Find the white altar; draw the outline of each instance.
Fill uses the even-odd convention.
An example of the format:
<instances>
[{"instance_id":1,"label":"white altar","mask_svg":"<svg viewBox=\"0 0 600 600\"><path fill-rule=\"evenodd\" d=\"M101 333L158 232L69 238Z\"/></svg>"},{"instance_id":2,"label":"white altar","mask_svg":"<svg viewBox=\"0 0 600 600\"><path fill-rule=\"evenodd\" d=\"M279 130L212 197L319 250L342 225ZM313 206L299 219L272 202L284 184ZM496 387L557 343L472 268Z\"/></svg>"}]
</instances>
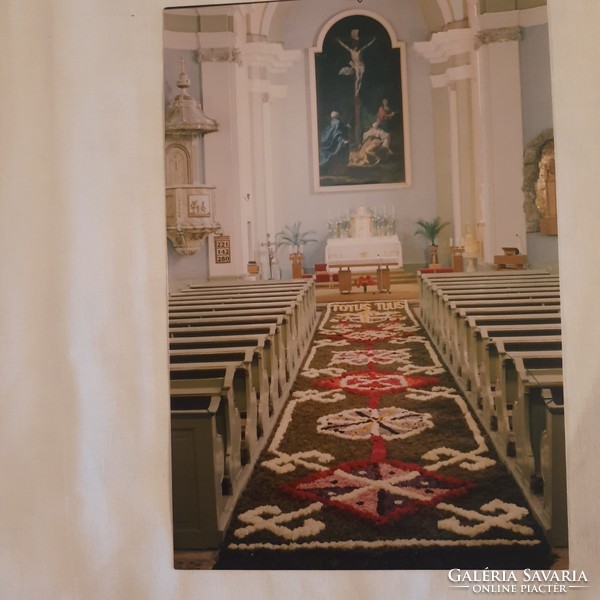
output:
<instances>
[{"instance_id":1,"label":"white altar","mask_svg":"<svg viewBox=\"0 0 600 600\"><path fill-rule=\"evenodd\" d=\"M325 251L325 261L329 269L335 271L340 267L350 264L354 266L367 265L385 264L396 267L401 268L403 264L401 244L397 236L383 236L379 237L362 237L336 238L327 240Z\"/></svg>"},{"instance_id":2,"label":"white altar","mask_svg":"<svg viewBox=\"0 0 600 600\"><path fill-rule=\"evenodd\" d=\"M379 291L389 291L390 285L390 276L389 267L401 268L403 264L401 244L397 236L391 234L395 226L394 218L384 217L379 218L364 207L358 207L351 217L342 222L336 223L335 231L343 230L345 236L328 238L325 250L325 260L330 276L337 272L340 292L349 292L352 287L352 272L365 273L377 271L377 285ZM330 231L334 228L330 225Z\"/></svg>"},{"instance_id":3,"label":"white altar","mask_svg":"<svg viewBox=\"0 0 600 600\"><path fill-rule=\"evenodd\" d=\"M403 263L401 244L395 232L395 221L393 217L389 217L384 214L380 216L363 206L359 206L353 213L346 218L329 224L330 233L335 231L335 236L328 239L325 250L325 261L330 271L349 264L358 268L361 264L371 266L382 264L401 268Z\"/></svg>"}]
</instances>

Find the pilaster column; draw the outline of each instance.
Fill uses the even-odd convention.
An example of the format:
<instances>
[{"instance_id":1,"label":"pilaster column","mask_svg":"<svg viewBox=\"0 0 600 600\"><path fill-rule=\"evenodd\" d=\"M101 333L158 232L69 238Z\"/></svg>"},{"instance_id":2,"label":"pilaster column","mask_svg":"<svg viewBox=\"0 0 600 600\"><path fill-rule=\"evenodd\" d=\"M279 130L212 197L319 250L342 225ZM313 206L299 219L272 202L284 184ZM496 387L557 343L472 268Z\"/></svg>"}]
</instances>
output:
<instances>
[{"instance_id":1,"label":"pilaster column","mask_svg":"<svg viewBox=\"0 0 600 600\"><path fill-rule=\"evenodd\" d=\"M475 80L477 84L474 94L474 124L476 152L479 158L477 189L483 232L484 262L492 263L494 254L501 254L502 246L518 246L522 252L526 252L526 228L523 208L522 179L523 136L519 55L520 27L503 27L495 29L481 30L475 34L474 55Z\"/></svg>"},{"instance_id":2,"label":"pilaster column","mask_svg":"<svg viewBox=\"0 0 600 600\"><path fill-rule=\"evenodd\" d=\"M213 239L209 243L209 277L239 276L245 273L248 258L247 230L245 226L247 203L244 199L251 185L242 169L244 164L243 155L249 144L243 123L247 120L243 114L244 104L237 99L247 96L243 65L237 35L227 32L216 34L199 34L196 55L201 67L201 76L204 110L213 112L221 127L219 134L204 140L206 180L216 185L217 210L224 234L231 235L231 263L220 264L215 261ZM222 160L223 155L230 158L226 161Z\"/></svg>"},{"instance_id":3,"label":"pilaster column","mask_svg":"<svg viewBox=\"0 0 600 600\"><path fill-rule=\"evenodd\" d=\"M415 49L432 64L433 70L442 71L430 77L433 90L446 90L446 104L436 117L437 126L443 129L438 134L437 160L447 162L447 168L437 170L438 176L442 178L438 183L440 212L444 212L444 205L450 200L452 208L445 212L452 215L452 236L458 241L464 234L464 224L473 218L471 174L473 161L471 131L470 83L472 71L469 61L474 36L469 28L451 30L434 34L429 42L422 42L415 44ZM444 198L442 190L451 189L450 198Z\"/></svg>"},{"instance_id":4,"label":"pilaster column","mask_svg":"<svg viewBox=\"0 0 600 600\"><path fill-rule=\"evenodd\" d=\"M248 120L247 125L252 143L247 155L251 157L254 201L252 206L253 212L251 229L254 233L254 259L260 261L263 274L269 273L268 258L265 251L259 252L260 244L266 242L268 232L274 240L275 226L276 199L273 188L272 112L274 103L287 95L287 86L283 77L301 56L300 51L285 51L281 45L260 40L245 44L242 49L248 76L247 89Z\"/></svg>"}]
</instances>

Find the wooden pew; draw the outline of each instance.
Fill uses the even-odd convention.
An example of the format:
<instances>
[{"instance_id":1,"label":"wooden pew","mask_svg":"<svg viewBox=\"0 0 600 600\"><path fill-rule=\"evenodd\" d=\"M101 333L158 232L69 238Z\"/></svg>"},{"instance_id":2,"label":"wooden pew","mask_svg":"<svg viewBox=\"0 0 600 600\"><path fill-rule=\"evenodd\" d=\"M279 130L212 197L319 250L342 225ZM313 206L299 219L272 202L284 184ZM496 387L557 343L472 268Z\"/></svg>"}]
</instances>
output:
<instances>
[{"instance_id":1,"label":"wooden pew","mask_svg":"<svg viewBox=\"0 0 600 600\"><path fill-rule=\"evenodd\" d=\"M471 314L462 319L459 324L456 355L461 365L460 374L469 378L471 389L478 390L481 384L481 372L485 365L485 361L482 355L487 348L479 348L480 339L479 329L493 326L512 325L560 325L561 321L560 311L552 309L533 313L507 310L501 314L493 315L487 315Z\"/></svg>"},{"instance_id":2,"label":"wooden pew","mask_svg":"<svg viewBox=\"0 0 600 600\"><path fill-rule=\"evenodd\" d=\"M489 339L482 358L484 365L480 373L481 380L480 403L483 407L483 411L485 414L487 404L490 415L496 412L496 407L503 384L504 377L503 372L503 362L510 359L510 354L522 352L538 352L543 353L551 351L560 356L562 349L561 335L533 335L529 335L496 337ZM491 416L489 422L493 430L498 430L497 416Z\"/></svg>"},{"instance_id":3,"label":"wooden pew","mask_svg":"<svg viewBox=\"0 0 600 600\"><path fill-rule=\"evenodd\" d=\"M317 320L313 285L311 306L310 287L304 282L299 286L286 286L286 292L276 293L271 286L262 286L260 298L248 297L234 285L226 291L207 295L193 292L169 299L170 354L173 450L175 548L200 548L217 547L221 543L235 504L275 422L291 382L294 369L299 367L299 357L308 344Z\"/></svg>"},{"instance_id":4,"label":"wooden pew","mask_svg":"<svg viewBox=\"0 0 600 600\"><path fill-rule=\"evenodd\" d=\"M254 311L265 310L271 306L276 309L286 311L292 316L288 317L299 323L309 325L310 319L307 315L302 298L297 295L286 295L279 297L261 294L255 297L248 297L243 291L238 294L223 292L224 295L211 295L202 291L185 294L181 297L169 297L169 312L185 311L192 307L196 306L196 310L201 310L238 311Z\"/></svg>"},{"instance_id":5,"label":"wooden pew","mask_svg":"<svg viewBox=\"0 0 600 600\"><path fill-rule=\"evenodd\" d=\"M507 456L516 456L516 449L513 425L513 406L521 396L520 381L525 373L535 381L535 374L542 374L544 370L551 369L554 376L559 375L562 383L562 352L554 350L529 350L525 351L514 351L509 354L504 354L499 364L499 376L494 392L494 406L490 407L494 411L499 435L506 447Z\"/></svg>"},{"instance_id":6,"label":"wooden pew","mask_svg":"<svg viewBox=\"0 0 600 600\"><path fill-rule=\"evenodd\" d=\"M564 402L562 396L562 353L560 318L560 288L556 277L520 272L518 278L464 277L464 285L451 278L435 283L421 279L422 321L457 380L499 453L523 490L535 515L552 543L559 546L567 544L564 438ZM462 341L461 327L468 332L468 345Z\"/></svg>"},{"instance_id":7,"label":"wooden pew","mask_svg":"<svg viewBox=\"0 0 600 600\"><path fill-rule=\"evenodd\" d=\"M429 321L432 316L432 306L434 299L445 286L459 283L473 287L479 284L489 282L505 282L510 284L512 282L519 282L523 283L544 280L548 280L548 277L553 277L548 271L542 270L530 271L522 273L497 273L493 272L430 274L419 274L419 292L421 307L422 319L426 327L429 327Z\"/></svg>"},{"instance_id":8,"label":"wooden pew","mask_svg":"<svg viewBox=\"0 0 600 600\"><path fill-rule=\"evenodd\" d=\"M169 319L169 331L190 329L197 326L205 325L215 327L230 325L246 325L275 324L279 330L282 343L281 348L288 379L294 373L299 361L300 354L303 349L298 347L297 341L291 334L289 320L285 312L273 312L265 311L260 313L238 314L230 315L225 312L221 312L220 316L208 315L202 317Z\"/></svg>"},{"instance_id":9,"label":"wooden pew","mask_svg":"<svg viewBox=\"0 0 600 600\"><path fill-rule=\"evenodd\" d=\"M557 546L566 546L568 542L567 527L566 493L566 467L564 437L564 408L562 368L551 364L533 366L525 358L513 357L515 368L518 374L518 386L517 397L513 404L512 422L515 435L516 478L526 490L528 485L531 494L538 500L531 505L550 541Z\"/></svg>"},{"instance_id":10,"label":"wooden pew","mask_svg":"<svg viewBox=\"0 0 600 600\"><path fill-rule=\"evenodd\" d=\"M256 323L229 323L217 325L213 323L207 323L186 327L169 327L170 341L177 340L183 340L216 336L225 336L234 339L243 338L244 335L265 334L271 341L276 370L278 375L279 392L282 396L290 383L286 366L286 355L281 330L277 322L267 323L260 321Z\"/></svg>"},{"instance_id":11,"label":"wooden pew","mask_svg":"<svg viewBox=\"0 0 600 600\"><path fill-rule=\"evenodd\" d=\"M432 284L428 294L428 306L424 306L429 316L428 326L434 326L445 303L456 299L464 301L483 299L487 296L504 294L507 299L513 294L520 292L535 293L539 296L541 292L559 293L559 285L556 279L549 281L543 280L543 285L535 285L529 280L510 282L497 282L495 288L479 286L478 282L467 283L461 288L455 287L447 289L443 286ZM542 283L540 279L536 277L536 282Z\"/></svg>"},{"instance_id":12,"label":"wooden pew","mask_svg":"<svg viewBox=\"0 0 600 600\"><path fill-rule=\"evenodd\" d=\"M516 304L508 306L474 306L455 308L452 311L453 318L443 335L445 343L440 344L448 362L459 368L460 366L461 353L466 351L470 323L469 319L480 319L497 316L501 317L519 315L541 315L546 314L555 316L560 314L560 304L547 305L529 304Z\"/></svg>"},{"instance_id":13,"label":"wooden pew","mask_svg":"<svg viewBox=\"0 0 600 600\"><path fill-rule=\"evenodd\" d=\"M279 360L272 335L263 334L241 334L235 333L231 335L216 335L194 336L175 338L170 338L169 343L171 351L203 349L237 348L246 347L253 348L257 352L261 353L267 374L270 402L275 408L275 412L278 412L281 400L279 382Z\"/></svg>"},{"instance_id":14,"label":"wooden pew","mask_svg":"<svg viewBox=\"0 0 600 600\"><path fill-rule=\"evenodd\" d=\"M309 342L310 326L299 305L292 301L268 301L263 299L261 303L249 304L242 302L231 304L225 304L218 302L210 302L206 303L199 301L185 307L169 305L169 319L176 319L201 316L211 313L232 315L259 314L264 314L275 312L286 314L289 320L292 336L303 346Z\"/></svg>"},{"instance_id":15,"label":"wooden pew","mask_svg":"<svg viewBox=\"0 0 600 600\"><path fill-rule=\"evenodd\" d=\"M184 384L174 383L183 380L193 380L195 387L199 386L202 380L212 380L225 377L229 370L233 369L232 387L235 404L240 416L242 428L242 437L241 454L242 464L250 463L256 456L258 452L258 441L259 437L257 396L252 383L251 367L245 363L223 362L197 363L170 364L171 390Z\"/></svg>"},{"instance_id":16,"label":"wooden pew","mask_svg":"<svg viewBox=\"0 0 600 600\"><path fill-rule=\"evenodd\" d=\"M482 383L486 377L484 373L487 368L487 352L488 346L494 338L510 335L561 335L561 323L560 316L552 317L545 315L536 320L519 319L518 314L514 321L506 320L502 323L482 322L475 326L470 328L463 365L462 378L477 403L481 397Z\"/></svg>"},{"instance_id":17,"label":"wooden pew","mask_svg":"<svg viewBox=\"0 0 600 600\"><path fill-rule=\"evenodd\" d=\"M224 533L229 524L233 507L233 498L230 490L225 489L224 481L225 475L223 437L218 431L219 414L224 403L218 390L211 395L211 391L205 390L180 409L175 408L171 409L172 485L174 542L175 549L190 548L217 548L223 540Z\"/></svg>"},{"instance_id":18,"label":"wooden pew","mask_svg":"<svg viewBox=\"0 0 600 600\"><path fill-rule=\"evenodd\" d=\"M434 324L440 302L440 297L447 288L450 293L456 294L459 285L473 290L480 286L504 284L512 287L519 285L524 286L535 283L546 282L556 284L556 277L545 274L528 274L524 276L511 275L503 277L484 275L465 277L441 278L425 275L420 277L420 293L422 320L428 329Z\"/></svg>"},{"instance_id":19,"label":"wooden pew","mask_svg":"<svg viewBox=\"0 0 600 600\"><path fill-rule=\"evenodd\" d=\"M305 287L298 290L289 290L274 292L269 289L267 295L264 291L250 292L243 289L233 291L205 292L201 290L189 290L176 294L172 294L169 299L169 308L172 312L178 309L185 310L189 307L217 304L253 306L277 302L286 302L297 311L301 329L300 334L310 337L316 324L317 315L315 302L311 300Z\"/></svg>"},{"instance_id":20,"label":"wooden pew","mask_svg":"<svg viewBox=\"0 0 600 600\"><path fill-rule=\"evenodd\" d=\"M478 311L478 314L485 314L487 310L492 314L499 314L506 309L507 312L520 307L538 308L543 309L547 307L553 307L558 311L560 308L560 297L558 291L541 297L531 298L509 298L499 299L494 297L483 299L471 300L453 300L448 302L445 308L444 317L441 321L437 335L440 339L438 344L445 347L455 328L453 324L455 319L462 318L462 312L464 309L465 314L477 314L472 311ZM447 358L452 361L452 356Z\"/></svg>"},{"instance_id":21,"label":"wooden pew","mask_svg":"<svg viewBox=\"0 0 600 600\"><path fill-rule=\"evenodd\" d=\"M530 297L519 290L512 295L502 294L487 294L478 296L475 300L471 295L467 301L461 297L448 299L444 307L444 315L439 320L435 327L427 328L428 332L447 364L460 375L470 371L469 365L468 346L467 316L479 315L483 318L486 314L493 315L507 315L551 313L558 313L560 299L557 293L544 295L540 297L535 293Z\"/></svg>"},{"instance_id":22,"label":"wooden pew","mask_svg":"<svg viewBox=\"0 0 600 600\"><path fill-rule=\"evenodd\" d=\"M211 431L214 424L216 434L220 437L223 454L222 460L223 466L215 465L216 472L223 471L222 480L223 493L231 494L238 484L242 468L241 454L242 440L242 427L240 413L235 401L233 384L234 374L234 367L230 366L211 378L207 377L199 380L187 379L171 380L170 385L171 409L172 413L179 411L187 413L174 415L184 420L188 420L187 411L204 410L210 410L210 414L214 414L214 420L211 416ZM207 420L208 415L203 415L203 421ZM214 403L218 399L218 406Z\"/></svg>"},{"instance_id":23,"label":"wooden pew","mask_svg":"<svg viewBox=\"0 0 600 600\"><path fill-rule=\"evenodd\" d=\"M262 352L256 347L242 347L198 348L170 349L170 364L204 363L205 364L225 362L230 362L243 365L249 368L252 376L252 385L257 396L258 426L258 437L269 433L272 423L272 417L274 413L274 408L271 402L268 376Z\"/></svg>"},{"instance_id":24,"label":"wooden pew","mask_svg":"<svg viewBox=\"0 0 600 600\"><path fill-rule=\"evenodd\" d=\"M199 290L204 294L217 294L228 293L232 294L252 292L262 294L272 294L278 292L295 291L306 296L307 302L310 306L312 311L316 309L316 287L314 281L308 279L303 280L286 280L246 283L238 282L234 283L210 284L205 285L195 284L181 290L179 293L194 292Z\"/></svg>"},{"instance_id":25,"label":"wooden pew","mask_svg":"<svg viewBox=\"0 0 600 600\"><path fill-rule=\"evenodd\" d=\"M429 327L433 331L439 332L443 331L447 323L452 320L452 313L449 308L449 304L454 301L468 301L497 300L499 301L513 299L526 300L533 300L551 296L560 297L560 292L557 285L552 285L532 289L527 286L502 290L454 290L438 294L432 308L433 308L432 322Z\"/></svg>"}]
</instances>

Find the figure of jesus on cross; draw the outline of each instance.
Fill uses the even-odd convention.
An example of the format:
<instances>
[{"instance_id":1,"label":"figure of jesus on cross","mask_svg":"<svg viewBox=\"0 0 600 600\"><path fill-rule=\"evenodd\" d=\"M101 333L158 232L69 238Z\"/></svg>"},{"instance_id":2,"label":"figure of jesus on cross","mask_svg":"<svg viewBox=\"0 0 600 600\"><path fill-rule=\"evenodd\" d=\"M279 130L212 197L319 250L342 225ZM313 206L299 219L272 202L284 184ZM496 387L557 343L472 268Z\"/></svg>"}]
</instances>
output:
<instances>
[{"instance_id":1,"label":"figure of jesus on cross","mask_svg":"<svg viewBox=\"0 0 600 600\"><path fill-rule=\"evenodd\" d=\"M374 37L366 44L361 48L359 44L359 30L354 28L351 32L352 46L349 46L337 38L337 42L350 53L350 59L349 66L341 68L338 74L348 76L354 74L355 78L354 93L355 97L358 97L362 81L365 71L365 65L362 57L364 50L374 43L376 38Z\"/></svg>"}]
</instances>

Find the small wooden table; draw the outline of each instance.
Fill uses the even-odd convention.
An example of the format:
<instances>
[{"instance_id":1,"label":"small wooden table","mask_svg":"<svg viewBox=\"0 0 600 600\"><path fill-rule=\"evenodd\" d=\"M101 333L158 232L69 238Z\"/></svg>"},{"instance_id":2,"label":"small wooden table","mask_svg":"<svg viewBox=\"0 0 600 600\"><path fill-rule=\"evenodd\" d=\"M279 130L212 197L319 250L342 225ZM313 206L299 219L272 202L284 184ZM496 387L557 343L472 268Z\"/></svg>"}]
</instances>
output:
<instances>
[{"instance_id":1,"label":"small wooden table","mask_svg":"<svg viewBox=\"0 0 600 600\"><path fill-rule=\"evenodd\" d=\"M358 262L348 262L344 261L343 264L329 264L328 267L338 267L338 286L340 293L350 293L352 290L352 268L377 267L376 274L377 292L391 292L391 279L389 266L397 264L397 261Z\"/></svg>"}]
</instances>

